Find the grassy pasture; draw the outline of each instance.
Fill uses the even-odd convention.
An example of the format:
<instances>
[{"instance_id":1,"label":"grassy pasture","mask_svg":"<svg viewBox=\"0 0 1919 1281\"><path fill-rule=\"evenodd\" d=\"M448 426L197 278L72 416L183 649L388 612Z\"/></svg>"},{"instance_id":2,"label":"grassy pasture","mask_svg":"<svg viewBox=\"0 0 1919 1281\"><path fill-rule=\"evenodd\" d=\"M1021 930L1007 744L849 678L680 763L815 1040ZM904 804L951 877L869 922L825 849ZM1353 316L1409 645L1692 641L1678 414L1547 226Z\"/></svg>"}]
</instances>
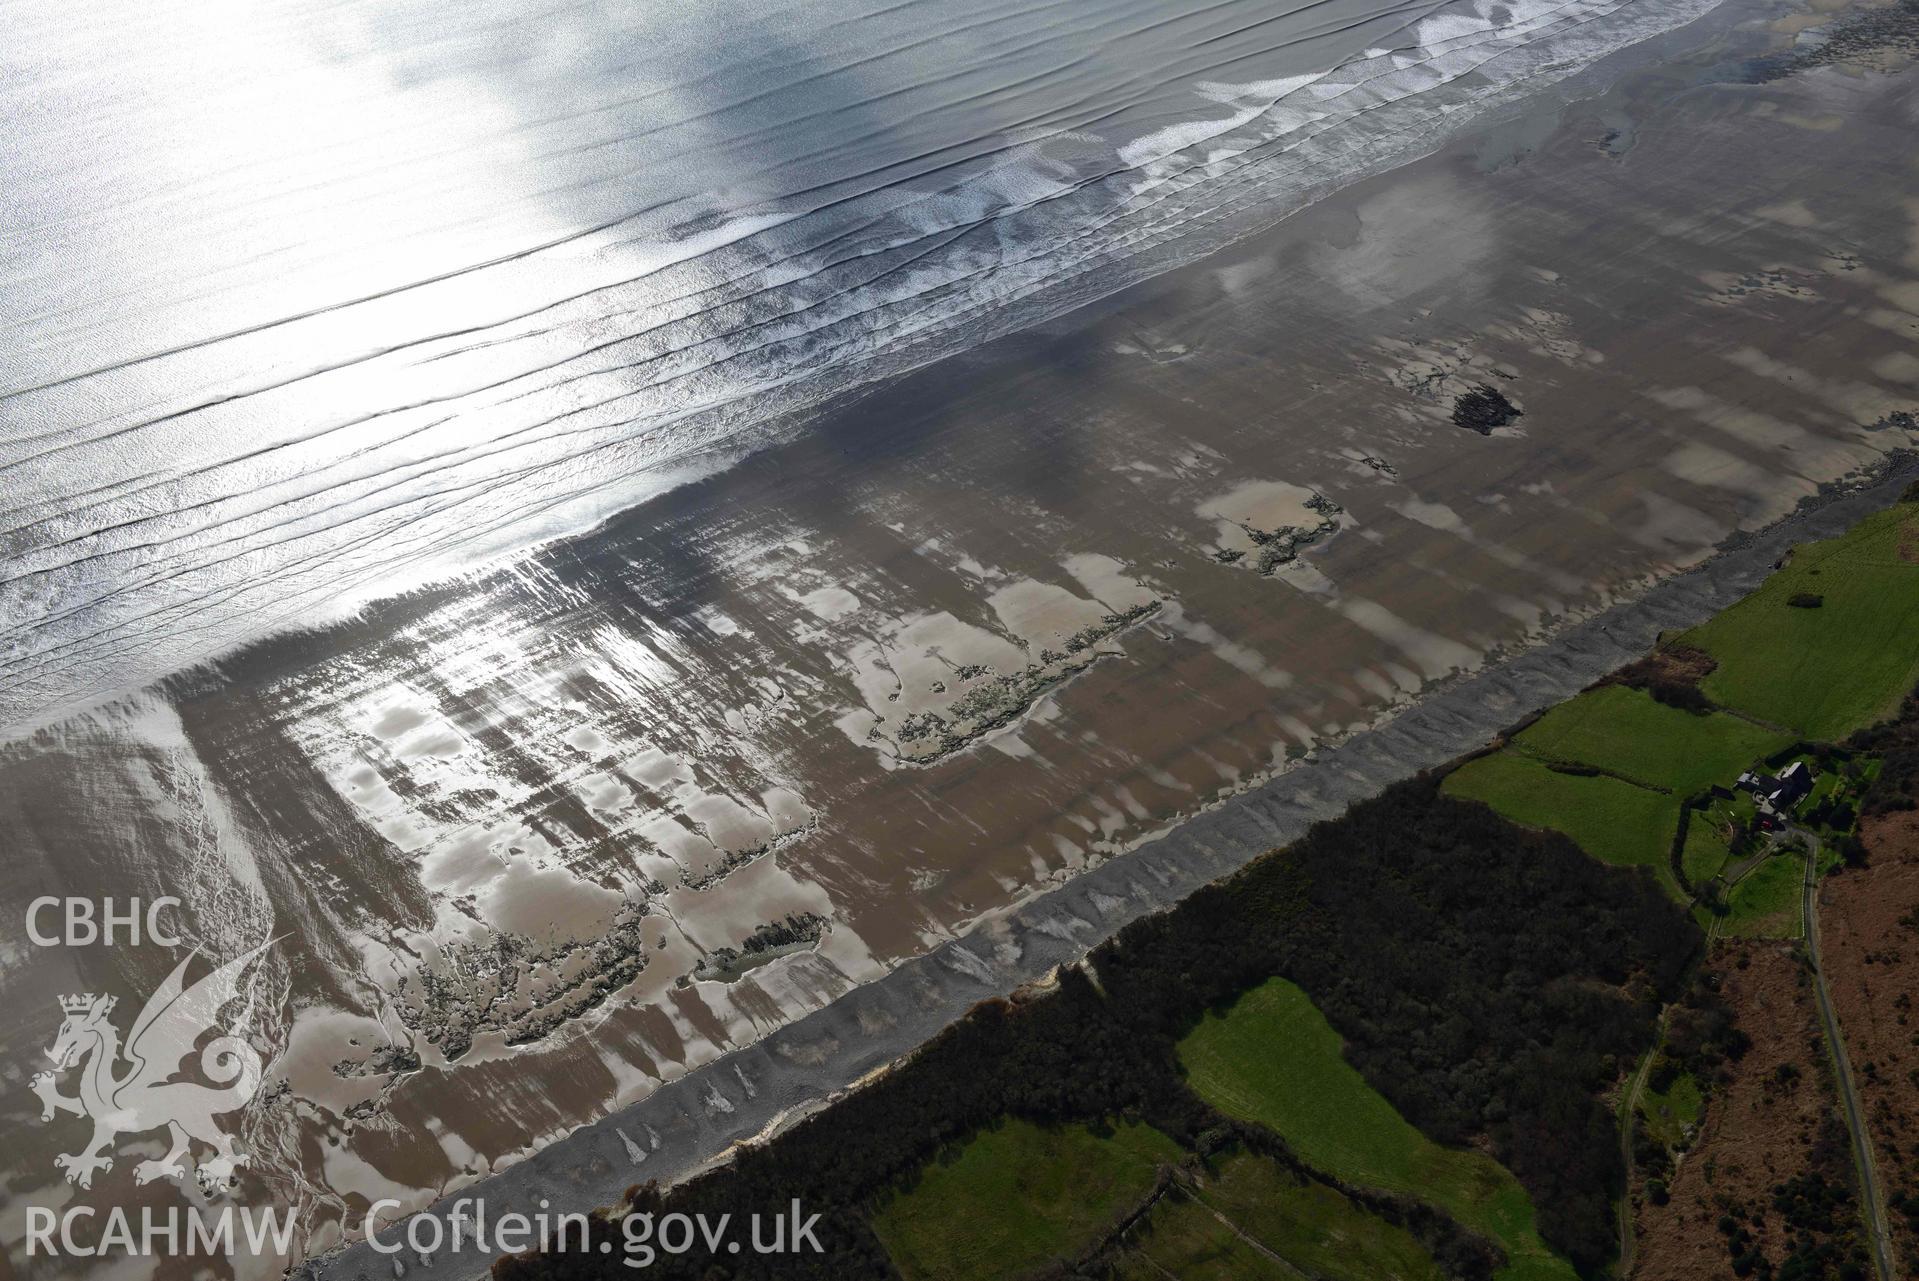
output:
<instances>
[{"instance_id":1,"label":"grassy pasture","mask_svg":"<svg viewBox=\"0 0 1919 1281\"><path fill-rule=\"evenodd\" d=\"M1704 1109L1704 1098L1697 1082L1689 1073L1682 1073L1662 1092L1646 1089L1641 1098L1640 1109L1648 1132L1670 1149L1683 1145L1685 1128L1697 1124Z\"/></svg>"},{"instance_id":2,"label":"grassy pasture","mask_svg":"<svg viewBox=\"0 0 1919 1281\"><path fill-rule=\"evenodd\" d=\"M1804 856L1796 852L1770 856L1733 886L1728 897L1728 914L1720 921L1719 930L1722 934L1742 937L1785 938L1798 937L1802 929L1800 900L1804 875Z\"/></svg>"},{"instance_id":3,"label":"grassy pasture","mask_svg":"<svg viewBox=\"0 0 1919 1281\"><path fill-rule=\"evenodd\" d=\"M1682 854L1682 865L1690 882L1696 887L1702 887L1721 872L1730 854L1727 843L1707 814L1696 813L1689 824Z\"/></svg>"},{"instance_id":4,"label":"grassy pasture","mask_svg":"<svg viewBox=\"0 0 1919 1281\"><path fill-rule=\"evenodd\" d=\"M1568 835L1588 853L1612 865L1649 867L1674 897L1684 900L1670 874L1669 854L1678 819L1679 799L1606 776L1581 776L1557 772L1530 755L1509 749L1473 760L1447 777L1442 789L1449 795L1481 801L1511 820L1529 826L1554 829Z\"/></svg>"},{"instance_id":5,"label":"grassy pasture","mask_svg":"<svg viewBox=\"0 0 1919 1281\"><path fill-rule=\"evenodd\" d=\"M1170 1138L1144 1125L1122 1125L1102 1136L1083 1126L1049 1128L1009 1119L927 1165L914 1186L891 1197L872 1217L873 1228L906 1281L1014 1278L1092 1243L1152 1188L1158 1165L1178 1162L1184 1153Z\"/></svg>"},{"instance_id":6,"label":"grassy pasture","mask_svg":"<svg viewBox=\"0 0 1919 1281\"><path fill-rule=\"evenodd\" d=\"M1300 1271L1332 1281L1443 1281L1444 1274L1410 1234L1358 1208L1332 1188L1300 1178L1262 1157L1240 1153L1221 1162L1214 1176L1192 1192L1168 1197L1155 1207L1116 1269L1119 1278L1161 1281L1168 1273L1185 1281L1237 1281L1241 1278L1298 1278ZM1287 1261L1291 1268L1271 1260L1259 1246Z\"/></svg>"},{"instance_id":7,"label":"grassy pasture","mask_svg":"<svg viewBox=\"0 0 1919 1281\"><path fill-rule=\"evenodd\" d=\"M1181 1281L1298 1281L1299 1271L1273 1260L1218 1221L1203 1207L1190 1203L1162 1204L1150 1215L1150 1238L1118 1257L1111 1275L1118 1281L1164 1281L1169 1275Z\"/></svg>"},{"instance_id":8,"label":"grassy pasture","mask_svg":"<svg viewBox=\"0 0 1919 1281\"><path fill-rule=\"evenodd\" d=\"M1840 537L1803 546L1755 592L1679 638L1710 652L1720 665L1701 684L1712 700L1818 740L1836 740L1891 713L1919 677L1919 504L1903 503L1867 518ZM1823 598L1819 608L1796 608L1787 602L1801 593Z\"/></svg>"},{"instance_id":9,"label":"grassy pasture","mask_svg":"<svg viewBox=\"0 0 1919 1281\"><path fill-rule=\"evenodd\" d=\"M1464 1224L1497 1240L1510 1256L1502 1281L1571 1281L1573 1270L1538 1238L1531 1200L1510 1173L1485 1154L1438 1147L1412 1126L1344 1060L1339 1037L1299 987L1275 978L1241 996L1225 1015L1209 1014L1177 1047L1192 1088L1223 1112L1264 1125L1282 1136L1304 1161L1354 1184L1413 1195L1444 1208Z\"/></svg>"},{"instance_id":10,"label":"grassy pasture","mask_svg":"<svg viewBox=\"0 0 1919 1281\"><path fill-rule=\"evenodd\" d=\"M1790 735L1769 730L1722 713L1697 715L1661 704L1640 690L1610 684L1589 690L1549 710L1515 739L1516 746L1545 758L1575 762L1616 772L1641 783L1667 789L1681 800L1715 783L1729 784L1747 767L1793 741Z\"/></svg>"}]
</instances>

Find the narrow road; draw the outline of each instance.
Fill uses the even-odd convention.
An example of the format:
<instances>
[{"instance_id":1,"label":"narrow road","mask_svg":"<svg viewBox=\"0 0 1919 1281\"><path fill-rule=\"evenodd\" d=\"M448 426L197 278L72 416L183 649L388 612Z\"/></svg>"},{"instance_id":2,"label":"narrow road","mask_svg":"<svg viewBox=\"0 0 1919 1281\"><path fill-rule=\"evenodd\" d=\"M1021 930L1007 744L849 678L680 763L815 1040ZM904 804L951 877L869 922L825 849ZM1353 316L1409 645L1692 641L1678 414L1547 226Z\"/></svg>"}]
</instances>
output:
<instances>
[{"instance_id":1,"label":"narrow road","mask_svg":"<svg viewBox=\"0 0 1919 1281\"><path fill-rule=\"evenodd\" d=\"M1820 843L1815 835L1803 831L1810 844L1802 895L1804 935L1813 975L1816 1004L1833 1059L1837 1084L1851 1137L1855 1164L1860 1177L1862 1214L1871 1245L1876 1270L1881 1281L1896 1281L1885 1199L1871 1145L1864 1109L1860 1102L1839 1022L1834 1011L1820 957L1816 905Z\"/></svg>"},{"instance_id":2,"label":"narrow road","mask_svg":"<svg viewBox=\"0 0 1919 1281\"><path fill-rule=\"evenodd\" d=\"M1667 1012L1662 1008L1658 1021L1652 1046L1642 1058L1625 1092L1620 1128L1622 1161L1626 1172L1627 1188L1619 1207L1619 1259L1615 1274L1623 1279L1631 1276L1636 1256L1636 1239L1631 1190L1632 1171L1634 1166L1633 1139L1636 1112L1652 1064L1663 1042Z\"/></svg>"}]
</instances>

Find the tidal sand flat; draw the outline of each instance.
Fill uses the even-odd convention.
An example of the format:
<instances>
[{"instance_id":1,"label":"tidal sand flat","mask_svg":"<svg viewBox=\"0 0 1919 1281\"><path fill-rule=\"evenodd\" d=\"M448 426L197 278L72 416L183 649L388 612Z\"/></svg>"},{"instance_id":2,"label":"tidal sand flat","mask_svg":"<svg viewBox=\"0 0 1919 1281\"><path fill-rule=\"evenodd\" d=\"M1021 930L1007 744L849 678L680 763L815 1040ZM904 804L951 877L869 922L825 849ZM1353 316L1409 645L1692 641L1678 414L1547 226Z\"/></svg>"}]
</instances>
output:
<instances>
[{"instance_id":1,"label":"tidal sand flat","mask_svg":"<svg viewBox=\"0 0 1919 1281\"><path fill-rule=\"evenodd\" d=\"M754 403L754 432L690 432L667 470L684 480L580 536L329 619L358 586L280 574L342 555L295 507L223 531L169 546L189 566L217 545L245 572L132 574L95 602L42 533L15 534L8 618L70 617L72 631L10 630L11 716L31 728L0 749L1 907L17 919L40 894L179 895L190 940L217 954L275 936L250 1025L276 1066L247 1127L241 1198L299 1207L304 1258L349 1240L377 1198L415 1209L474 1185L585 1208L653 1174L676 1175L901 1054L965 1007L1097 942L1116 924L1273 842L1279 826L1226 803L1257 792L1307 816L1419 764L1472 718L1425 722L1426 745L1375 738L1491 665L1537 656L1481 715L1549 703L1638 647L1554 642L1913 444L1919 395L1919 178L1909 148L1918 81L1895 46L1794 69L1803 12L1735 1L1683 28L1592 62L1513 79L1458 136L1410 139L1429 155L1328 194L1276 226L1230 130L1163 188L1200 194L1212 167L1239 174L1207 256L910 372ZM106 991L134 1005L173 965L164 949L8 950L0 1072L19 1080L37 1070L64 992ZM172 1197L171 1186L67 1188L51 1161L72 1144L23 1089L4 1096L11 1204ZM437 549L535 502L481 467L458 485L479 507L394 508L388 533ZM1209 852L1179 845L1164 878L1115 857L1194 814L1226 825ZM100 529L61 528L95 567L130 555L110 540L143 499L109 476ZM529 442L561 411L639 431L570 380L565 412L504 388ZM1347 134L1327 131L1287 209L1333 184ZM1517 412L1483 431L1453 421L1457 401L1491 387ZM26 519L48 520L67 482L24 462ZM187 403L204 371L153 394L156 415L242 412ZM1724 602L1703 589L1637 625L1691 625ZM523 476L574 518L600 509L537 466ZM50 364L8 409L84 393ZM238 616L314 625L231 649ZM391 1261L360 1248L325 1261L338 1275L390 1275ZM1080 885L1073 912L1020 913L1049 889ZM487 1259L443 1254L413 1274L473 1275ZM1421 74L1405 52L1368 58L1366 74ZM231 504L229 472L201 506L167 490L174 513ZM482 363L475 350L414 366L436 377ZM656 460L596 454L617 484ZM1496 79L1478 66L1443 80L1464 93ZM1082 272L1057 300L1101 293ZM1329 758L1345 742L1377 758Z\"/></svg>"},{"instance_id":2,"label":"tidal sand flat","mask_svg":"<svg viewBox=\"0 0 1919 1281\"><path fill-rule=\"evenodd\" d=\"M1011 920L1040 951L1072 920L1122 926L1006 998L982 1001L916 1052L805 1118L669 1189L631 1186L568 1247L545 1245L494 1266L507 1281L617 1275L629 1259L689 1278L730 1269L702 1249L661 1261L636 1250L634 1233L683 1215L784 1208L796 1197L817 1215L822 1255L761 1264L759 1274L1002 1277L1413 1275L1432 1267L1466 1278L1807 1273L1898 1276L1873 1144L1897 1160L1898 1113L1859 1106L1859 1081L1882 1087L1888 1062L1858 1058L1828 997L1828 962L1844 962L1848 1017L1860 1022L1857 928L1832 952L1820 945L1818 900L1891 889L1875 911L1906 914L1896 818L1913 805L1919 696L1898 697L1916 642L1910 629L1893 643L1904 662L1856 644L1861 628L1908 613L1919 599L1919 554L1885 554L1919 526L1919 484L1906 475L1818 506L1528 654L1456 684L1407 713L1031 903ZM1654 877L1645 864L1681 848L1675 837L1642 836L1648 856L1623 858L1561 822L1522 811L1523 791L1466 801L1450 794L1478 760L1554 750L1555 771L1679 795L1700 830L1721 830L1729 847L1723 877ZM1822 742L1753 735L1749 696L1765 690L1791 715L1820 712L1836 684L1869 709ZM1390 773L1431 760L1555 683L1563 688L1612 664L1608 677L1413 780ZM984 964L955 943L850 998L871 1012L876 987L921 996ZM1761 944L1769 910L1741 900L1759 865L1789 868L1782 909L1802 916L1804 947ZM568 1139L506 1176L536 1168L593 1178L587 1144ZM1690 721L1685 752L1639 746L1649 707ZM1720 662L1748 696L1722 708L1703 690ZM1154 880L1176 903L1127 922L1128 902ZM824 1030L837 1008L768 1037L771 1051ZM759 1091L779 1077L768 1055L737 1060ZM1817 607L1792 590L1815 577L1837 589ZM1670 625L1714 601L1728 605L1691 632ZM1773 644L1767 622L1795 628L1797 653ZM1715 812L1736 794L1755 802L1728 821ZM1194 888L1196 865L1229 872ZM1879 590L1848 593L1863 570ZM1622 666L1621 646L1653 646Z\"/></svg>"}]
</instances>

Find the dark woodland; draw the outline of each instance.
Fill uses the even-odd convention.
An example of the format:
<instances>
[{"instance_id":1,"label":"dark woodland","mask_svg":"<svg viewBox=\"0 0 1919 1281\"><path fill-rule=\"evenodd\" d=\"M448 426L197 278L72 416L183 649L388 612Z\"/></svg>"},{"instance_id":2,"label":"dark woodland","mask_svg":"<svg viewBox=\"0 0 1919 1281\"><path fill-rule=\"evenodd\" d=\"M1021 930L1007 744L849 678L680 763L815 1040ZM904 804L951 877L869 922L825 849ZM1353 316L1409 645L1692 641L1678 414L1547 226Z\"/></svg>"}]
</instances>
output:
<instances>
[{"instance_id":1,"label":"dark woodland","mask_svg":"<svg viewBox=\"0 0 1919 1281\"><path fill-rule=\"evenodd\" d=\"M1482 806L1440 796L1434 778L1403 783L1102 945L1045 996L984 1002L889 1076L724 1167L667 1192L635 1188L629 1201L653 1212L774 1213L796 1197L820 1219L821 1255L660 1256L647 1271L670 1277L891 1277L894 1269L867 1224L867 1212L942 1150L1006 1115L1046 1122L1145 1120L1201 1154L1249 1130L1219 1115L1184 1085L1173 1047L1206 1011L1276 974L1301 985L1345 1039L1348 1059L1413 1123L1442 1144L1485 1143L1533 1195L1542 1236L1587 1275L1597 1275L1614 1253L1613 1201L1626 1181L1615 1122L1600 1096L1651 1045L1659 1005L1680 995L1702 938L1646 873L1603 867L1560 835L1519 829ZM495 1265L505 1280L624 1275L616 1226L596 1224L615 1251L521 1256ZM1420 1235L1455 1276L1480 1276L1497 1251L1432 1210ZM1099 1275L1062 1260L1056 1276ZM1277 1137L1260 1132L1262 1148L1284 1151Z\"/></svg>"}]
</instances>

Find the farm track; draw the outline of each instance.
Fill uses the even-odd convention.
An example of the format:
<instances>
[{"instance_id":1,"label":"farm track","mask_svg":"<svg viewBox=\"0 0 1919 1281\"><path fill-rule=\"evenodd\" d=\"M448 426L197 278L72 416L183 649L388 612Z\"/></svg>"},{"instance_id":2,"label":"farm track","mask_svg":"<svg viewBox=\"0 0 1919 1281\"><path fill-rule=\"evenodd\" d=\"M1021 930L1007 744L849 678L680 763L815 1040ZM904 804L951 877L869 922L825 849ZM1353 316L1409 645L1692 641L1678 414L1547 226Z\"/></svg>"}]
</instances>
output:
<instances>
[{"instance_id":1,"label":"farm track","mask_svg":"<svg viewBox=\"0 0 1919 1281\"><path fill-rule=\"evenodd\" d=\"M1622 1164L1627 1177L1627 1190L1620 1203L1619 1214L1620 1237L1617 1276L1629 1279L1634 1268L1636 1252L1636 1237L1633 1213L1631 1185L1632 1180L1634 1119L1653 1062L1664 1040L1667 1011L1661 1010L1651 1047L1642 1058L1625 1093L1620 1124Z\"/></svg>"}]
</instances>

